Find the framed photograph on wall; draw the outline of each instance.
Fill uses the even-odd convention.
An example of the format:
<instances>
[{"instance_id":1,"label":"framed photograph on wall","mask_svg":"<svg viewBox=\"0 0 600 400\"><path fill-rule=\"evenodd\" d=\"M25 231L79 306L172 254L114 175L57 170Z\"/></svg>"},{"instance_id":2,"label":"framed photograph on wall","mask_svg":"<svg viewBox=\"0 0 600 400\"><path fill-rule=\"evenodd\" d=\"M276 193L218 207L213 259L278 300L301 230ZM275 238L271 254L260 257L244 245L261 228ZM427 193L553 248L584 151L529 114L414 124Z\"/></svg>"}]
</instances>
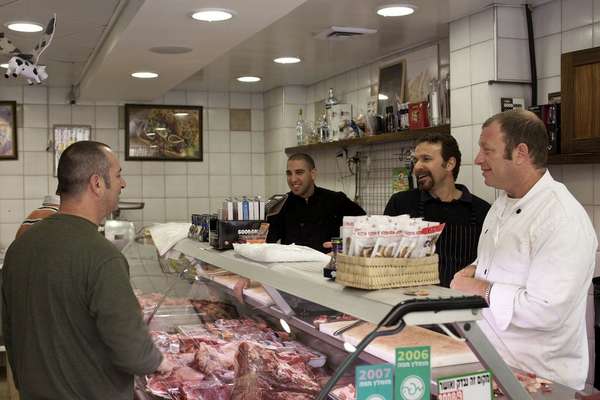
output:
<instances>
[{"instance_id":1,"label":"framed photograph on wall","mask_svg":"<svg viewBox=\"0 0 600 400\"><path fill-rule=\"evenodd\" d=\"M54 176L57 176L57 169L59 160L62 153L67 147L76 142L86 140L91 140L91 126L87 125L53 125L53 137L54 159Z\"/></svg>"},{"instance_id":2,"label":"framed photograph on wall","mask_svg":"<svg viewBox=\"0 0 600 400\"><path fill-rule=\"evenodd\" d=\"M17 133L16 110L16 101L0 101L0 160L18 159Z\"/></svg>"},{"instance_id":3,"label":"framed photograph on wall","mask_svg":"<svg viewBox=\"0 0 600 400\"><path fill-rule=\"evenodd\" d=\"M125 160L194 161L203 161L202 107L194 106L152 105L142 104L125 104Z\"/></svg>"}]
</instances>

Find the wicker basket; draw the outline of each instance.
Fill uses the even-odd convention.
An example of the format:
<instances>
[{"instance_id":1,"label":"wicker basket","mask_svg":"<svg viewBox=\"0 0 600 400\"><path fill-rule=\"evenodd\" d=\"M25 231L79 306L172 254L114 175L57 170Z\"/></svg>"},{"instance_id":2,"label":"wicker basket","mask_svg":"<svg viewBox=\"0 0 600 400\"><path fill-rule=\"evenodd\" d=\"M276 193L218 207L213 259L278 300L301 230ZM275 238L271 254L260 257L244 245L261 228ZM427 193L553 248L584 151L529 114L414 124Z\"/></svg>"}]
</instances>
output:
<instances>
[{"instance_id":1,"label":"wicker basket","mask_svg":"<svg viewBox=\"0 0 600 400\"><path fill-rule=\"evenodd\" d=\"M411 259L401 258L385 258L381 257L373 258L349 256L339 254L336 259L336 282L348 286L365 289L378 289L417 286L439 283L438 260L438 254L428 257Z\"/></svg>"}]
</instances>

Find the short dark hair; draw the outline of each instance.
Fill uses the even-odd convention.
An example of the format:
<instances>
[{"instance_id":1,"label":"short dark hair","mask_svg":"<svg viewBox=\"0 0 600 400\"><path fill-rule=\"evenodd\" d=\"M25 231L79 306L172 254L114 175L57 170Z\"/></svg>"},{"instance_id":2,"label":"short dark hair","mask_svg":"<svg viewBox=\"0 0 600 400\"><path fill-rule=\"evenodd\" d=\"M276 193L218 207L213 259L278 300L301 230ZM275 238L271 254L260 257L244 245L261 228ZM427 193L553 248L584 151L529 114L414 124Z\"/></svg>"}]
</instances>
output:
<instances>
[{"instance_id":1,"label":"short dark hair","mask_svg":"<svg viewBox=\"0 0 600 400\"><path fill-rule=\"evenodd\" d=\"M72 144L64 150L59 159L57 174L58 180L58 185L56 193L61 196L72 196L83 192L91 176L96 175L102 176L105 182L106 186L110 188L110 162L106 154L105 149L111 149L108 145L99 142L91 141L80 141Z\"/></svg>"},{"instance_id":2,"label":"short dark hair","mask_svg":"<svg viewBox=\"0 0 600 400\"><path fill-rule=\"evenodd\" d=\"M484 122L482 129L486 128L494 122L498 123L503 134L504 140L506 146L504 155L506 159L512 159L512 152L518 144L523 143L527 145L531 157L534 164L537 168L542 168L546 167L548 156L548 146L549 144L547 131L543 122L532 112L523 110L511 110L494 115Z\"/></svg>"},{"instance_id":3,"label":"short dark hair","mask_svg":"<svg viewBox=\"0 0 600 400\"><path fill-rule=\"evenodd\" d=\"M296 153L289 156L288 161L302 160L306 162L309 165L310 169L315 169L316 167L314 159L309 155L304 153Z\"/></svg>"},{"instance_id":4,"label":"short dark hair","mask_svg":"<svg viewBox=\"0 0 600 400\"><path fill-rule=\"evenodd\" d=\"M452 172L455 182L457 178L460 170L461 160L461 153L456 139L450 135L436 132L432 132L418 138L416 142L416 145L423 143L441 144L441 154L445 163L447 163L451 157L455 158L456 164Z\"/></svg>"}]
</instances>

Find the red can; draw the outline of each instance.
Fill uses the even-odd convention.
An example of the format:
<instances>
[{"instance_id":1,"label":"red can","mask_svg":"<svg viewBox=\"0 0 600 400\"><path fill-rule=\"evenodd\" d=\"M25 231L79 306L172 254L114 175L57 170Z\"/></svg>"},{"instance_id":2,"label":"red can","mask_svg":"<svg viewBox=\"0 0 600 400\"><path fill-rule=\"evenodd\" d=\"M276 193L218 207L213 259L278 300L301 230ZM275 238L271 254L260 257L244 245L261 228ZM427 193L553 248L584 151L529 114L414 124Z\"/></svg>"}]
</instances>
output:
<instances>
[{"instance_id":1,"label":"red can","mask_svg":"<svg viewBox=\"0 0 600 400\"><path fill-rule=\"evenodd\" d=\"M429 126L428 115L428 103L425 101L421 102L415 103L409 103L409 129L416 129L425 128Z\"/></svg>"}]
</instances>

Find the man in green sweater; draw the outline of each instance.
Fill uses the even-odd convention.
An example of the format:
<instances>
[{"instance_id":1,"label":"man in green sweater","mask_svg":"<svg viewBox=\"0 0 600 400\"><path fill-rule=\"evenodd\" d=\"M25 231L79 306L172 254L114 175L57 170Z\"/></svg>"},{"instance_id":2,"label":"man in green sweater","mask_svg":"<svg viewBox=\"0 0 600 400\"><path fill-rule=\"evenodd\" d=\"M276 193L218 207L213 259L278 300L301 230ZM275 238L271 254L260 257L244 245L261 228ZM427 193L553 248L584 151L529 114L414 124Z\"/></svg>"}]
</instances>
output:
<instances>
[{"instance_id":1,"label":"man in green sweater","mask_svg":"<svg viewBox=\"0 0 600 400\"><path fill-rule=\"evenodd\" d=\"M125 186L118 159L108 146L97 142L85 141L73 144L62 153L58 168L58 193L61 197L59 212L34 225L11 244L6 255L3 270L3 331L9 359L22 400L50 399L55 400L131 400L133 395L133 375L169 371L174 367L154 346L129 281L129 266L123 255L97 231L98 224L117 207L119 194Z\"/></svg>"}]
</instances>

